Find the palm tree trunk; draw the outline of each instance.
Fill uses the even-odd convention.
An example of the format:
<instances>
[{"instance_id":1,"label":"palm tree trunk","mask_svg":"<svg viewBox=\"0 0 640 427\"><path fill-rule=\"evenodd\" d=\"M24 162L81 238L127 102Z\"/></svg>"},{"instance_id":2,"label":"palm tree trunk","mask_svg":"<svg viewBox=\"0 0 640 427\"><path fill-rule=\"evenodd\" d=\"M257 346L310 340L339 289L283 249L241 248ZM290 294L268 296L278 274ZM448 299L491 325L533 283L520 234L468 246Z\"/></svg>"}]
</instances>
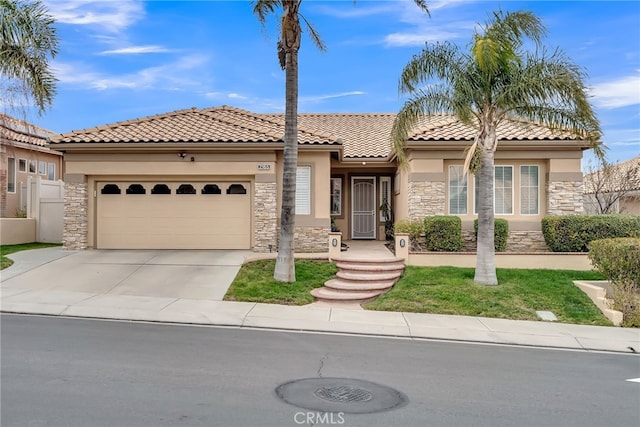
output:
<instances>
[{"instance_id":1,"label":"palm tree trunk","mask_svg":"<svg viewBox=\"0 0 640 427\"><path fill-rule=\"evenodd\" d=\"M288 49L286 53L285 66L286 81L285 86L285 123L284 146L283 183L280 223L280 232L278 248L278 252L274 274L274 279L283 282L295 282L294 245L296 182L298 151L297 131L298 101L298 51L297 47L293 49Z\"/></svg>"},{"instance_id":2,"label":"palm tree trunk","mask_svg":"<svg viewBox=\"0 0 640 427\"><path fill-rule=\"evenodd\" d=\"M496 273L494 235L494 153L492 149L486 147L491 147L491 142L484 140L482 146L482 153L481 164L478 174L478 226L476 266L474 280L475 283L483 285L498 285Z\"/></svg>"}]
</instances>

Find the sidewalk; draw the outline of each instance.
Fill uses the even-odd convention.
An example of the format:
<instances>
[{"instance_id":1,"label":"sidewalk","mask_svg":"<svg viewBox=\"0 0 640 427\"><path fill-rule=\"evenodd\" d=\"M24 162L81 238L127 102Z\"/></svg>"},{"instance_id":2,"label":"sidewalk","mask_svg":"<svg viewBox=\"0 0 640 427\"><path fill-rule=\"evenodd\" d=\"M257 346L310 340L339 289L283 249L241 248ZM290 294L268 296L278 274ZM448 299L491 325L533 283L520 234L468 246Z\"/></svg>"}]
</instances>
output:
<instances>
[{"instance_id":1,"label":"sidewalk","mask_svg":"<svg viewBox=\"0 0 640 427\"><path fill-rule=\"evenodd\" d=\"M245 328L264 328L285 330L401 337L413 339L430 339L585 350L620 352L625 353L640 352L640 329L578 325L537 321L518 321L501 319L410 313L369 311L330 307L317 304L305 306L288 306L268 304L179 298L105 294L51 289L6 289L0 286L1 312L140 321L211 325ZM70 253L59 248L48 250L29 251L11 255L16 264L0 273L3 281L43 264L54 261Z\"/></svg>"}]
</instances>

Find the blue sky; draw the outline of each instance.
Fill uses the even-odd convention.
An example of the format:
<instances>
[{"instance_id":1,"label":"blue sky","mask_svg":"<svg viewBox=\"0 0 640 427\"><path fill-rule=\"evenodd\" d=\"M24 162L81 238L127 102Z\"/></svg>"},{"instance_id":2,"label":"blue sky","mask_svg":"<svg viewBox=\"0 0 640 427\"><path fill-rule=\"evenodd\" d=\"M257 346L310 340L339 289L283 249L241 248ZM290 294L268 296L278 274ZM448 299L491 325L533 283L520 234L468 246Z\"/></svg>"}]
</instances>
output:
<instances>
[{"instance_id":1,"label":"blue sky","mask_svg":"<svg viewBox=\"0 0 640 427\"><path fill-rule=\"evenodd\" d=\"M284 73L278 65L276 53L277 22L274 18L263 28L252 13L249 3L243 1L123 1L47 0L45 4L57 20L61 49L53 64L59 83L53 107L42 116L30 115L29 120L52 131L63 132L192 107L208 107L226 104L256 112L280 112L284 110ZM476 1L450 0L429 2L431 18L420 12L412 1L324 1L304 0L302 12L322 36L328 50L319 52L308 37L304 39L300 55L300 89L299 111L304 112L397 112L403 102L397 91L398 76L402 68L427 42L450 40L466 47L476 23L485 23L490 12L501 8L506 11L529 10L541 18L548 31L545 44L550 50L560 46L579 66L585 68L611 160L622 160L640 154L640 1Z\"/></svg>"}]
</instances>

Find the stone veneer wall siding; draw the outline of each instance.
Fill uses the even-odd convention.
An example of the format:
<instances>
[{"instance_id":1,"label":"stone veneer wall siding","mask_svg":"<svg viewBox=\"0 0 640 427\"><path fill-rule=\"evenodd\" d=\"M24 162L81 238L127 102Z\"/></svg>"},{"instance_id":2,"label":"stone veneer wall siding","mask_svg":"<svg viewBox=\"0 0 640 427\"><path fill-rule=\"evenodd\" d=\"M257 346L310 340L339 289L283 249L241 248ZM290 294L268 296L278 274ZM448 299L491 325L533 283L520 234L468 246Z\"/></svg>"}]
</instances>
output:
<instances>
[{"instance_id":1,"label":"stone veneer wall siding","mask_svg":"<svg viewBox=\"0 0 640 427\"><path fill-rule=\"evenodd\" d=\"M408 184L408 215L410 220L423 220L426 216L433 215L441 215L445 213L445 183L438 181L410 181Z\"/></svg>"},{"instance_id":2,"label":"stone veneer wall siding","mask_svg":"<svg viewBox=\"0 0 640 427\"><path fill-rule=\"evenodd\" d=\"M559 215L580 214L584 214L584 205L583 196L584 190L583 181L550 181L547 186L547 192L548 196L547 205L547 214L552 215Z\"/></svg>"},{"instance_id":3,"label":"stone veneer wall siding","mask_svg":"<svg viewBox=\"0 0 640 427\"><path fill-rule=\"evenodd\" d=\"M277 252L277 236L276 232L277 228L277 206L276 202L277 198L277 186L276 182L255 182L254 209L254 217L255 225L254 246L253 250L256 252L269 252L269 245L272 245L271 250Z\"/></svg>"},{"instance_id":4,"label":"stone veneer wall siding","mask_svg":"<svg viewBox=\"0 0 640 427\"><path fill-rule=\"evenodd\" d=\"M295 252L328 252L328 236L330 231L330 227L315 226L311 227L306 227L296 226L294 237Z\"/></svg>"},{"instance_id":5,"label":"stone veneer wall siding","mask_svg":"<svg viewBox=\"0 0 640 427\"><path fill-rule=\"evenodd\" d=\"M549 250L541 231L509 231L509 236L507 242L507 252L548 252ZM462 230L463 251L476 252L476 238L473 230Z\"/></svg>"},{"instance_id":6,"label":"stone veneer wall siding","mask_svg":"<svg viewBox=\"0 0 640 427\"><path fill-rule=\"evenodd\" d=\"M77 250L87 248L88 228L88 198L87 183L66 182L65 185L64 208L63 245L64 249Z\"/></svg>"}]
</instances>

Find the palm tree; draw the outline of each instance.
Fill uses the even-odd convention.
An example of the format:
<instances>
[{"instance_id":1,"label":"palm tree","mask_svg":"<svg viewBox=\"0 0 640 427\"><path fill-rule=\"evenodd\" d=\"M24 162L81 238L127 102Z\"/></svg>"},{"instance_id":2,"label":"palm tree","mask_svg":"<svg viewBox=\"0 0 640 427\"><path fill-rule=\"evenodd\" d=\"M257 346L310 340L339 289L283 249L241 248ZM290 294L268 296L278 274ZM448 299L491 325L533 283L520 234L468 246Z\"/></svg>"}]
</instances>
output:
<instances>
[{"instance_id":1,"label":"palm tree","mask_svg":"<svg viewBox=\"0 0 640 427\"><path fill-rule=\"evenodd\" d=\"M300 21L301 17L314 44L323 52L326 48L319 35L303 15L299 11L302 0L255 0L253 4L253 12L262 24L265 24L267 16L282 8L283 12L280 24L280 35L277 45L277 50L280 66L285 72L285 123L284 148L283 181L278 252L274 274L274 280L285 282L295 282L294 249L296 174L297 170L297 152L298 148L297 137L298 95L298 53L300 48L302 31ZM427 6L425 0L414 0L417 6L428 13Z\"/></svg>"},{"instance_id":2,"label":"palm tree","mask_svg":"<svg viewBox=\"0 0 640 427\"><path fill-rule=\"evenodd\" d=\"M33 100L41 113L52 103L55 92L55 84L56 80L50 68L49 63L55 56L58 50L58 41L53 19L41 1L0 0L0 75L3 81L3 87L17 88L18 92Z\"/></svg>"},{"instance_id":3,"label":"palm tree","mask_svg":"<svg viewBox=\"0 0 640 427\"><path fill-rule=\"evenodd\" d=\"M464 123L477 129L474 145L470 146L464 168L478 176L478 221L477 258L474 282L484 285L497 285L494 242L494 154L498 146L497 129L504 120L516 118L538 122L554 130L562 129L591 142L596 149L601 134L599 124L588 98L584 81L587 75L558 49L549 55L540 44L546 31L540 20L530 12L504 13L500 11L493 14L492 18L474 34L468 54L450 42L428 45L406 65L401 74L399 86L401 93L410 95L395 119L391 137L400 162L407 162L404 150L409 133L423 116L438 113L454 114ZM536 52L523 51L525 40L533 42Z\"/></svg>"},{"instance_id":4,"label":"palm tree","mask_svg":"<svg viewBox=\"0 0 640 427\"><path fill-rule=\"evenodd\" d=\"M298 53L300 48L302 32L300 21L301 16L305 22L312 40L320 50L325 50L325 46L318 34L309 23L298 11L303 0L258 0L253 3L253 11L257 16L260 22L264 25L268 14L275 13L276 9L282 8L280 35L277 45L277 52L281 68L285 71L285 121L283 181L278 252L274 274L274 279L283 282L295 282L294 247L295 213L295 201L298 148L297 133L298 99Z\"/></svg>"}]
</instances>

